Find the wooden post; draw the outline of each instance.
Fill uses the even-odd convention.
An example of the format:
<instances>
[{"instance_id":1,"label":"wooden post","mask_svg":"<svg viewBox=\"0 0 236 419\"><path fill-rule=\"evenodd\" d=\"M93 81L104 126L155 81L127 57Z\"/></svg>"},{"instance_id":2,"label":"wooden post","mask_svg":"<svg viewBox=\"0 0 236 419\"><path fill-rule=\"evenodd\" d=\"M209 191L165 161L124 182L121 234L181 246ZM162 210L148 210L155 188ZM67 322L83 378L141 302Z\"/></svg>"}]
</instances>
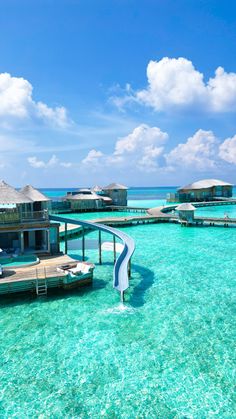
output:
<instances>
[{"instance_id":1,"label":"wooden post","mask_svg":"<svg viewBox=\"0 0 236 419\"><path fill-rule=\"evenodd\" d=\"M116 261L116 239L114 234L113 236L113 247L114 261L114 265Z\"/></svg>"},{"instance_id":2,"label":"wooden post","mask_svg":"<svg viewBox=\"0 0 236 419\"><path fill-rule=\"evenodd\" d=\"M85 258L85 238L84 231L84 227L82 227L82 259L84 262Z\"/></svg>"},{"instance_id":3,"label":"wooden post","mask_svg":"<svg viewBox=\"0 0 236 419\"><path fill-rule=\"evenodd\" d=\"M24 231L21 231L20 234L20 248L21 254L24 254Z\"/></svg>"},{"instance_id":4,"label":"wooden post","mask_svg":"<svg viewBox=\"0 0 236 419\"><path fill-rule=\"evenodd\" d=\"M101 243L102 245L101 236L101 230L98 231L99 234L98 234L99 250L99 263L101 266L102 262L102 254Z\"/></svg>"},{"instance_id":5,"label":"wooden post","mask_svg":"<svg viewBox=\"0 0 236 419\"><path fill-rule=\"evenodd\" d=\"M67 254L68 250L68 244L67 229L67 224L65 221L65 238L64 236L65 242L65 254Z\"/></svg>"},{"instance_id":6,"label":"wooden post","mask_svg":"<svg viewBox=\"0 0 236 419\"><path fill-rule=\"evenodd\" d=\"M47 239L47 245L48 253L51 253L50 242L50 229L47 229L47 237L46 235Z\"/></svg>"},{"instance_id":7,"label":"wooden post","mask_svg":"<svg viewBox=\"0 0 236 419\"><path fill-rule=\"evenodd\" d=\"M128 264L128 276L130 279L131 275L131 259L130 257Z\"/></svg>"},{"instance_id":8,"label":"wooden post","mask_svg":"<svg viewBox=\"0 0 236 419\"><path fill-rule=\"evenodd\" d=\"M120 293L121 299L122 304L124 301L124 291L121 291Z\"/></svg>"}]
</instances>

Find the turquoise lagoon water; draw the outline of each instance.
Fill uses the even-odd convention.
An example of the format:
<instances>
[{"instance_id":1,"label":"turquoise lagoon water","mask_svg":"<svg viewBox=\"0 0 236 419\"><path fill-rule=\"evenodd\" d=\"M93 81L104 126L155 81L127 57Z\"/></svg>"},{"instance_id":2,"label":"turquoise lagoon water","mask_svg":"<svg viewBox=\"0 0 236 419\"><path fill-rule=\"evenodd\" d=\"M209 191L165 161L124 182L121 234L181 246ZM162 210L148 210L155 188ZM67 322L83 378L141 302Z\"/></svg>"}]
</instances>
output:
<instances>
[{"instance_id":1,"label":"turquoise lagoon water","mask_svg":"<svg viewBox=\"0 0 236 419\"><path fill-rule=\"evenodd\" d=\"M195 213L196 215L210 217L225 217L226 215L231 218L236 218L236 205L221 205L223 206L208 207L202 208L198 208Z\"/></svg>"},{"instance_id":2,"label":"turquoise lagoon water","mask_svg":"<svg viewBox=\"0 0 236 419\"><path fill-rule=\"evenodd\" d=\"M163 418L235 418L235 351L235 274L236 252L235 229L211 228L182 228L178 225L155 224L124 228L136 240L136 249L132 262L132 275L125 305L119 304L119 295L112 287L112 252L103 252L103 266L97 265L98 253L96 249L87 250L86 257L96 263L94 283L92 287L68 293L58 292L45 298L35 299L29 296L1 299L0 417L13 418ZM80 251L72 250L71 256L80 258ZM92 233L85 238L97 239L97 233ZM103 240L112 240L109 235L103 234Z\"/></svg>"},{"instance_id":3,"label":"turquoise lagoon water","mask_svg":"<svg viewBox=\"0 0 236 419\"><path fill-rule=\"evenodd\" d=\"M100 212L79 213L69 213L59 214L59 216L65 217L73 219L90 220L100 219L107 218L128 217L131 216L142 216L145 214L140 212L124 211L108 211L102 212L98 211Z\"/></svg>"}]
</instances>

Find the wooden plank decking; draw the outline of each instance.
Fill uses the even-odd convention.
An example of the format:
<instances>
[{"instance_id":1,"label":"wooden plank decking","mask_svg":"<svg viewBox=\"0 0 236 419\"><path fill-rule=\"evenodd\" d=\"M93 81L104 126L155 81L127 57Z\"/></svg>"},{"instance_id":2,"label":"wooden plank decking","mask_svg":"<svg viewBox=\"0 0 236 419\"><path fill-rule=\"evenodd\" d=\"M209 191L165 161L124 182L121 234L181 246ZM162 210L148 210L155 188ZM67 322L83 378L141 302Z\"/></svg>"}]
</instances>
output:
<instances>
[{"instance_id":1,"label":"wooden plank decking","mask_svg":"<svg viewBox=\"0 0 236 419\"><path fill-rule=\"evenodd\" d=\"M15 282L20 281L30 281L34 280L38 277L39 278L44 278L46 273L46 277L49 278L62 277L67 274L57 271L57 267L61 265L71 263L75 261L67 255L62 255L60 256L44 257L41 259L39 264L30 267L18 268L4 268L4 276L0 280L0 285L3 284Z\"/></svg>"}]
</instances>

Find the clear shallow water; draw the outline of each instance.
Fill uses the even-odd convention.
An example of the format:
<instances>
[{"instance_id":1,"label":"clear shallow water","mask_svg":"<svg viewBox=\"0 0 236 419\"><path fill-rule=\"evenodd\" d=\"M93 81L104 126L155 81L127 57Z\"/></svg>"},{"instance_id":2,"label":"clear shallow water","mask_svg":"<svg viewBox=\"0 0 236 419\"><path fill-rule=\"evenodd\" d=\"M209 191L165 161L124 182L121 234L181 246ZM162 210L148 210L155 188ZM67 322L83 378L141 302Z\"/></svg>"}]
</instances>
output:
<instances>
[{"instance_id":1,"label":"clear shallow water","mask_svg":"<svg viewBox=\"0 0 236 419\"><path fill-rule=\"evenodd\" d=\"M226 205L222 206L210 207L202 208L198 208L195 213L196 215L210 217L224 217L227 215L231 218L236 218L236 205Z\"/></svg>"},{"instance_id":2,"label":"clear shallow water","mask_svg":"<svg viewBox=\"0 0 236 419\"><path fill-rule=\"evenodd\" d=\"M69 213L59 214L59 216L65 217L73 219L87 220L91 220L107 218L127 217L132 216L140 216L144 215L144 213L128 211L108 211L102 212L98 211L100 212L79 213Z\"/></svg>"},{"instance_id":3,"label":"clear shallow water","mask_svg":"<svg viewBox=\"0 0 236 419\"><path fill-rule=\"evenodd\" d=\"M135 238L137 248L133 258L131 286L127 293L125 307L119 304L119 295L112 289L112 252L103 252L104 265L96 266L94 285L90 288L65 294L58 292L52 296L36 300L29 296L5 299L1 301L0 416L22 418L26 417L133 418L230 418L235 417L235 402L233 388L235 380L234 348L235 336L235 274L236 252L235 230L219 228L182 228L177 225L159 224L125 228L126 232ZM86 253L90 260L98 263L98 251L90 248ZM80 253L74 249L70 255L80 258ZM97 238L97 233L92 233L87 239ZM103 240L111 240L109 235L103 234Z\"/></svg>"}]
</instances>

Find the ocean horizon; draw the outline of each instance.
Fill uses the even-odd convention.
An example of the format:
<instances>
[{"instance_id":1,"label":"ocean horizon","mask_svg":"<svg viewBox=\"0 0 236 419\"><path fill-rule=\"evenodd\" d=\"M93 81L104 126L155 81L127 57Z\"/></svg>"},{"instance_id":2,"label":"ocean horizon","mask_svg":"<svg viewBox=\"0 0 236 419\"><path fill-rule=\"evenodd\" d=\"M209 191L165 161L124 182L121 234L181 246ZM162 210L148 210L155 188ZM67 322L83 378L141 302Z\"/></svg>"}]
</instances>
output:
<instances>
[{"instance_id":1,"label":"ocean horizon","mask_svg":"<svg viewBox=\"0 0 236 419\"><path fill-rule=\"evenodd\" d=\"M128 187L128 201L133 200L141 201L146 200L165 200L168 193L175 193L179 186L155 186L157 187L150 186L142 187L135 186L137 187ZM68 188L62 188L39 188L39 190L54 200L60 199L66 195L67 191L76 191L81 188ZM236 196L236 184L233 188L233 196Z\"/></svg>"}]
</instances>

